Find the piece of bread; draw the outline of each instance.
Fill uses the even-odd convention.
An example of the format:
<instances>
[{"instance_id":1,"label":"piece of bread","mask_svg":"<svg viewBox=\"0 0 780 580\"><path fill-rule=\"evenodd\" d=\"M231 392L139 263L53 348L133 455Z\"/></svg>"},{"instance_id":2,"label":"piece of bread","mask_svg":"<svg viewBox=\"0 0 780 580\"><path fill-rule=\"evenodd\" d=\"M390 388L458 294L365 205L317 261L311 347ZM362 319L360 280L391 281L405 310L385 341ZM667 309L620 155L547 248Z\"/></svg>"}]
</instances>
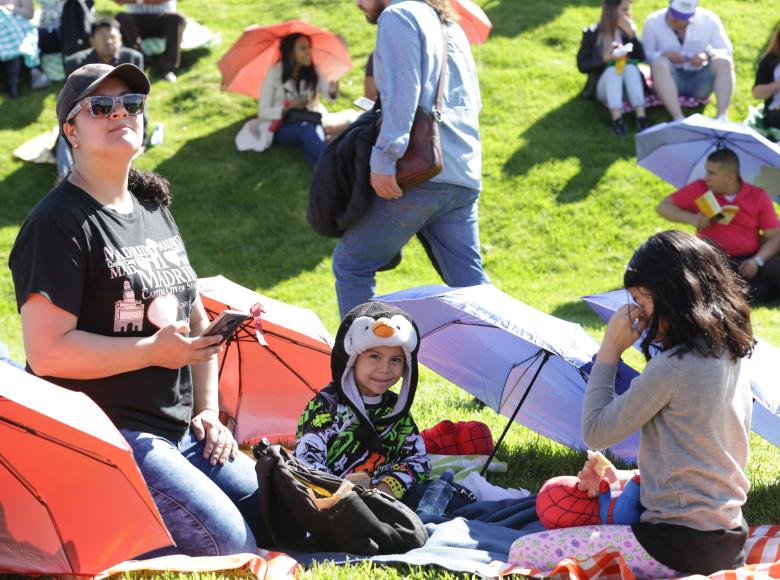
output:
<instances>
[{"instance_id":1,"label":"piece of bread","mask_svg":"<svg viewBox=\"0 0 780 580\"><path fill-rule=\"evenodd\" d=\"M587 453L589 461L593 461L594 468L597 473L600 477L604 477L604 475L608 467L613 466L613 464L599 451L594 451L588 450Z\"/></svg>"}]
</instances>

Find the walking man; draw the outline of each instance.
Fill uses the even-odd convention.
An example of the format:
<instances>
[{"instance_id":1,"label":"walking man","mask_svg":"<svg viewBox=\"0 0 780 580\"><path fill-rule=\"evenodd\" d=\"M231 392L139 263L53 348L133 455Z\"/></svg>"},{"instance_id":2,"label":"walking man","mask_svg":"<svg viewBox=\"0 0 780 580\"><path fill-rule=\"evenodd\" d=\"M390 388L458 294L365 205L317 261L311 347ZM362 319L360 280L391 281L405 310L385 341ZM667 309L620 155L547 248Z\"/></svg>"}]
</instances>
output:
<instances>
[{"instance_id":1,"label":"walking man","mask_svg":"<svg viewBox=\"0 0 780 580\"><path fill-rule=\"evenodd\" d=\"M481 187L481 146L478 117L481 102L476 70L469 45L448 0L356 0L369 22L379 24L374 55L374 77L382 103L382 126L371 156L371 184L376 194L366 214L345 232L333 254L333 268L340 311L343 317L353 307L369 300L374 294L376 272L394 258L410 238L418 234L445 282L451 286L467 286L490 282L483 270L480 250L477 204ZM417 106L433 111L443 59L442 25L447 27L447 71L441 109L440 135L444 169L437 176L403 192L396 181L396 162L405 154Z\"/></svg>"}]
</instances>

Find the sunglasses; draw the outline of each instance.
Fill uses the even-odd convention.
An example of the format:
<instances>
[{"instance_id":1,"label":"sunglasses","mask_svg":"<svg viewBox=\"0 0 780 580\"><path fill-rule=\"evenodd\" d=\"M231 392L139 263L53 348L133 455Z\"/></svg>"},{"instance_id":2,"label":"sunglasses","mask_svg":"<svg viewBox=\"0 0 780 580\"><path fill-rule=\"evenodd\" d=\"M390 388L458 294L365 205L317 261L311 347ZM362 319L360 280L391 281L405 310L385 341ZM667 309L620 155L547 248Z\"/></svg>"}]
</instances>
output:
<instances>
[{"instance_id":1,"label":"sunglasses","mask_svg":"<svg viewBox=\"0 0 780 580\"><path fill-rule=\"evenodd\" d=\"M146 95L135 93L131 93L114 96L92 96L84 98L75 105L68 114L66 118L66 122L70 122L79 112L85 105L89 105L89 110L91 115L96 118L107 118L113 113L116 103L121 102L127 113L131 116L136 116L144 112Z\"/></svg>"}]
</instances>

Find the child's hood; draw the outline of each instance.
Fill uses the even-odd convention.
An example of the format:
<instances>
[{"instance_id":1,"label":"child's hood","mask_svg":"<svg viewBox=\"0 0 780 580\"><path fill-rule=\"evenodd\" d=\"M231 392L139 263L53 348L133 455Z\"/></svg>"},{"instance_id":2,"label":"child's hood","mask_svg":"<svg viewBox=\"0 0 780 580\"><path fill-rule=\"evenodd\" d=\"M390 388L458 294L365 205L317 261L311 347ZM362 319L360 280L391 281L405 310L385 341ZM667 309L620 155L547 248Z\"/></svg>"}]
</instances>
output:
<instances>
[{"instance_id":1,"label":"child's hood","mask_svg":"<svg viewBox=\"0 0 780 580\"><path fill-rule=\"evenodd\" d=\"M417 356L420 342L419 330L409 314L395 306L380 302L370 302L357 306L348 313L342 322L337 333L331 357L331 366L333 382L340 394L357 413L362 422L369 424L364 403L354 379L353 368L358 355L373 347L384 346L400 346L404 353L406 362L396 403L391 413L375 422L374 428L391 424L408 413L414 399L418 380Z\"/></svg>"}]
</instances>

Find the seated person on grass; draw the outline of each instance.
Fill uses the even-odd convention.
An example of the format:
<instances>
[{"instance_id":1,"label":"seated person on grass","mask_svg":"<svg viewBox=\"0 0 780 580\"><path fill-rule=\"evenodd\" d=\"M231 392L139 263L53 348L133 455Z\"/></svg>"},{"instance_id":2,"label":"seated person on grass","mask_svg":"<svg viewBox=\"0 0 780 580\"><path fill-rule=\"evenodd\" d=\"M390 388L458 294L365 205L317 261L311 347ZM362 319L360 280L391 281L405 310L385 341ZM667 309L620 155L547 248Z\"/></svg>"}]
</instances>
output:
<instances>
[{"instance_id":1,"label":"seated person on grass","mask_svg":"<svg viewBox=\"0 0 780 580\"><path fill-rule=\"evenodd\" d=\"M123 47L120 29L118 21L110 17L99 17L92 25L90 39L91 48L80 51L66 57L64 61L65 74L68 75L85 65L101 63L113 66L126 63L133 64L143 71L144 67L143 54L133 49ZM56 150L57 170L59 178L65 178L72 168L73 160L71 149L61 135L57 140ZM143 139L145 143L148 124L148 120L144 112L144 128Z\"/></svg>"},{"instance_id":2,"label":"seated person on grass","mask_svg":"<svg viewBox=\"0 0 780 580\"><path fill-rule=\"evenodd\" d=\"M413 402L418 380L417 355L419 344L419 331L409 315L397 307L379 302L369 302L356 307L347 314L338 331L331 359L333 381L312 399L304 410L298 424L295 456L313 467L342 477L362 471L370 478L370 485L400 499L413 484L425 482L430 471L430 464L423 440L409 411ZM400 378L401 384L398 394L389 390Z\"/></svg>"},{"instance_id":3,"label":"seated person on grass","mask_svg":"<svg viewBox=\"0 0 780 580\"><path fill-rule=\"evenodd\" d=\"M764 120L766 127L780 129L780 22L774 31L768 48L761 58L758 67L752 92L755 99L764 99Z\"/></svg>"},{"instance_id":4,"label":"seated person on grass","mask_svg":"<svg viewBox=\"0 0 780 580\"><path fill-rule=\"evenodd\" d=\"M646 19L643 31L643 41L647 62L651 64L653 88L674 120L679 120L684 117L679 100L680 96L704 99L714 91L717 98L717 118L727 121L727 114L735 82L735 77L732 57L733 48L721 20L714 12L697 6L699 0L671 0L668 7L653 11Z\"/></svg>"},{"instance_id":5,"label":"seated person on grass","mask_svg":"<svg viewBox=\"0 0 780 580\"><path fill-rule=\"evenodd\" d=\"M69 75L78 68L87 64L103 63L115 66L125 63L133 64L143 70L144 66L143 53L123 46L119 22L112 17L99 17L92 25L90 39L90 48L78 52L65 58L65 74Z\"/></svg>"},{"instance_id":6,"label":"seated person on grass","mask_svg":"<svg viewBox=\"0 0 780 580\"><path fill-rule=\"evenodd\" d=\"M752 302L760 303L780 298L780 231L780 223L770 197L765 191L742 180L740 176L739 157L730 149L721 149L711 154L707 159L705 177L689 184L666 198L658 204L656 211L662 216L674 222L692 224L697 230L698 236L714 244L729 256L731 265L748 283L752 290ZM715 195L716 206L704 204L704 196L708 191Z\"/></svg>"}]
</instances>

